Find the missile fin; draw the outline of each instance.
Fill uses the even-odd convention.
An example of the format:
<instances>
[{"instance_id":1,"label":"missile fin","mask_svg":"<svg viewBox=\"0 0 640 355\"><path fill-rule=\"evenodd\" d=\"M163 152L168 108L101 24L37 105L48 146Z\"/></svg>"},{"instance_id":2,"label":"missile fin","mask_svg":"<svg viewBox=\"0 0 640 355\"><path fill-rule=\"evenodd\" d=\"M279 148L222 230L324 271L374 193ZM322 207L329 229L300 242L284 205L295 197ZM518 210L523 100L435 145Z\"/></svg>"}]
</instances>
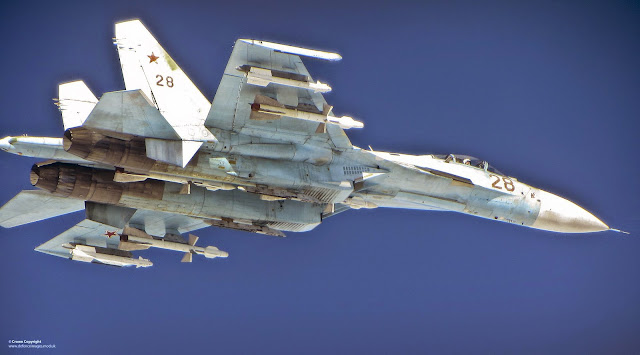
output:
<instances>
[{"instance_id":1,"label":"missile fin","mask_svg":"<svg viewBox=\"0 0 640 355\"><path fill-rule=\"evenodd\" d=\"M327 133L326 124L327 123L320 123L317 128L315 133L318 134Z\"/></svg>"},{"instance_id":2,"label":"missile fin","mask_svg":"<svg viewBox=\"0 0 640 355\"><path fill-rule=\"evenodd\" d=\"M323 109L322 114L326 116L330 115L332 112L333 106L330 105L326 103L323 104Z\"/></svg>"},{"instance_id":3,"label":"missile fin","mask_svg":"<svg viewBox=\"0 0 640 355\"><path fill-rule=\"evenodd\" d=\"M257 94L259 95L256 95L254 100L254 104L262 104L279 107L283 108L286 106L271 97L270 97L263 95Z\"/></svg>"},{"instance_id":4,"label":"missile fin","mask_svg":"<svg viewBox=\"0 0 640 355\"><path fill-rule=\"evenodd\" d=\"M181 262L186 263L191 263L192 261L192 254L191 252L186 252L181 260Z\"/></svg>"},{"instance_id":5,"label":"missile fin","mask_svg":"<svg viewBox=\"0 0 640 355\"><path fill-rule=\"evenodd\" d=\"M152 246L148 244L134 243L126 241L120 241L118 247L120 250L129 251L144 250L148 249Z\"/></svg>"},{"instance_id":6,"label":"missile fin","mask_svg":"<svg viewBox=\"0 0 640 355\"><path fill-rule=\"evenodd\" d=\"M191 184L189 183L187 183L183 185L179 193L181 195L189 195L191 192Z\"/></svg>"},{"instance_id":7,"label":"missile fin","mask_svg":"<svg viewBox=\"0 0 640 355\"><path fill-rule=\"evenodd\" d=\"M188 244L192 246L194 246L198 240L199 238L199 237L192 234L189 234Z\"/></svg>"},{"instance_id":8,"label":"missile fin","mask_svg":"<svg viewBox=\"0 0 640 355\"><path fill-rule=\"evenodd\" d=\"M138 237L150 239L153 239L153 237L145 232L136 228L130 227L131 226L126 226L123 230L123 234L128 235L132 235Z\"/></svg>"}]
</instances>

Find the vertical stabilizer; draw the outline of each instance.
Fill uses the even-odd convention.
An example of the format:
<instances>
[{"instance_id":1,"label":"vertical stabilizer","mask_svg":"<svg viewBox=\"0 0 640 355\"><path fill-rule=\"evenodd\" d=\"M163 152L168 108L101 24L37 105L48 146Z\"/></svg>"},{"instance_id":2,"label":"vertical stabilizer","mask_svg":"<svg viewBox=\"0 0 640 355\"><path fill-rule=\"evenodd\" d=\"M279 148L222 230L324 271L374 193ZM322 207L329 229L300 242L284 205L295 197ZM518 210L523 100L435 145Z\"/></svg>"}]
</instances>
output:
<instances>
[{"instance_id":1,"label":"vertical stabilizer","mask_svg":"<svg viewBox=\"0 0 640 355\"><path fill-rule=\"evenodd\" d=\"M210 103L146 28L139 20L133 20L115 24L115 42L119 54L126 90L142 90L151 100L182 139L197 141L215 140L212 134L203 126L211 105Z\"/></svg>"},{"instance_id":2,"label":"vertical stabilizer","mask_svg":"<svg viewBox=\"0 0 640 355\"><path fill-rule=\"evenodd\" d=\"M98 100L83 81L74 81L72 82L64 83L59 85L58 101L59 101L58 105L62 115L64 130L82 125L97 103Z\"/></svg>"}]
</instances>

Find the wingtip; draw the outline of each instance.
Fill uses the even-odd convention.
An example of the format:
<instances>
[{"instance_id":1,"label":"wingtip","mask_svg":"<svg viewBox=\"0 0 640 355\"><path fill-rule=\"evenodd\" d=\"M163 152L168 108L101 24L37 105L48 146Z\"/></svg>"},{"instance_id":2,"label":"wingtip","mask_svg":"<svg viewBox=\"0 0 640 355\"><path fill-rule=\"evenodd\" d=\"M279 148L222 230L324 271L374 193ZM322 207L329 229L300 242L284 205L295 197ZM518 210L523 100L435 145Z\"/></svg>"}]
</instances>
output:
<instances>
[{"instance_id":1,"label":"wingtip","mask_svg":"<svg viewBox=\"0 0 640 355\"><path fill-rule=\"evenodd\" d=\"M34 251L49 255L54 256L65 258L69 258L69 254L62 253L46 249L40 248L43 246L41 245L35 248L34 247Z\"/></svg>"}]
</instances>

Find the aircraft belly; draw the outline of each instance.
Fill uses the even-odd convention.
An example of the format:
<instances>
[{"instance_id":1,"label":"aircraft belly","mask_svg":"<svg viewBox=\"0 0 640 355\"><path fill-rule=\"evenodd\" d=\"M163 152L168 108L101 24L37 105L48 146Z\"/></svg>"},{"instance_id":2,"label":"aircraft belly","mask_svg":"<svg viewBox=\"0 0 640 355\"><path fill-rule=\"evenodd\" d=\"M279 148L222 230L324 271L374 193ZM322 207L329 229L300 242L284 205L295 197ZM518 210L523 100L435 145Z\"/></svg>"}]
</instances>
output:
<instances>
[{"instance_id":1,"label":"aircraft belly","mask_svg":"<svg viewBox=\"0 0 640 355\"><path fill-rule=\"evenodd\" d=\"M324 207L323 205L290 200L274 201L267 201L260 199L260 195L247 193L237 190L231 191L206 191L205 196L205 202L202 208L201 216L205 217L210 216L220 216L238 219L278 222L285 222L303 224L309 224L320 223L320 217Z\"/></svg>"},{"instance_id":2,"label":"aircraft belly","mask_svg":"<svg viewBox=\"0 0 640 355\"><path fill-rule=\"evenodd\" d=\"M183 195L179 193L181 185L177 184L165 183L166 187L161 201L151 201L133 196L123 196L119 202L122 206L180 214L207 219L208 218L227 218L251 221L280 222L303 224L313 224L320 223L320 218L324 205L289 200L279 201L267 201L260 199L260 195L237 190L226 191L222 190L211 191L198 187L192 187L190 195Z\"/></svg>"},{"instance_id":3,"label":"aircraft belly","mask_svg":"<svg viewBox=\"0 0 640 355\"><path fill-rule=\"evenodd\" d=\"M80 127L69 130L65 135L69 151L87 159L105 164L114 164L124 170L124 175L139 175L142 179L146 178L172 182L186 183L191 182L202 185L215 187L221 184L231 184L243 186L252 186L261 185L288 190L285 198L295 197L297 191L304 194L320 189L323 193L312 193L318 196L311 199L303 197L299 200L333 203L344 201L345 188L332 178L328 165L314 165L313 163L329 161L331 153L324 150L316 151L314 147L295 148L294 159L298 151L304 153L299 158L309 158L309 162L266 158L262 157L235 155L228 152L231 148L220 144L211 144L204 146L184 168L149 159L145 154L145 145L143 141L135 140L126 141L105 136ZM265 156L269 156L268 147L273 146L271 150L286 149L287 144L253 144L244 140L242 145L256 154L263 148ZM279 158L286 157L275 154Z\"/></svg>"},{"instance_id":4,"label":"aircraft belly","mask_svg":"<svg viewBox=\"0 0 640 355\"><path fill-rule=\"evenodd\" d=\"M179 214L206 219L219 218L241 219L247 221L276 222L303 224L316 224L321 222L321 215L325 207L323 203L311 203L291 200L275 201L268 201L261 199L261 195L236 189L211 191L203 187L192 186L189 194L181 194L184 185L154 180L146 180L141 182L119 183L113 181L114 172L75 166L68 164L55 163L50 165L34 166L31 175L31 180L34 186L48 191L57 196L65 197L111 205Z\"/></svg>"}]
</instances>

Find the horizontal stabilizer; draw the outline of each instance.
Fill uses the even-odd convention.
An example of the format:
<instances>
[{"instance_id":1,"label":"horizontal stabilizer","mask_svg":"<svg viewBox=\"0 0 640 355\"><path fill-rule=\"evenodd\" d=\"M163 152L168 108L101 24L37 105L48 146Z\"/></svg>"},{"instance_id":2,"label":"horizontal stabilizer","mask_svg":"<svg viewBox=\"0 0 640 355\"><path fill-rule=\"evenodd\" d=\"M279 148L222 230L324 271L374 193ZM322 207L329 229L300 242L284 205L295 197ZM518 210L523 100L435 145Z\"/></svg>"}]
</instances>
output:
<instances>
[{"instance_id":1,"label":"horizontal stabilizer","mask_svg":"<svg viewBox=\"0 0 640 355\"><path fill-rule=\"evenodd\" d=\"M58 101L58 106L61 112L63 121L64 129L66 130L70 128L81 126L87 118L97 103L99 101L83 81L73 81L75 82L64 83L59 85Z\"/></svg>"},{"instance_id":2,"label":"horizontal stabilizer","mask_svg":"<svg viewBox=\"0 0 640 355\"><path fill-rule=\"evenodd\" d=\"M105 93L100 100L84 123L83 127L96 130L102 130L139 136L166 139L180 139L177 133L164 117L150 102L144 93L140 90L134 90L130 91L118 91Z\"/></svg>"},{"instance_id":3,"label":"horizontal stabilizer","mask_svg":"<svg viewBox=\"0 0 640 355\"><path fill-rule=\"evenodd\" d=\"M41 190L24 190L18 194L3 206L0 210L0 226L7 228L18 226L62 215L78 211L84 209L84 201L55 196Z\"/></svg>"}]
</instances>

